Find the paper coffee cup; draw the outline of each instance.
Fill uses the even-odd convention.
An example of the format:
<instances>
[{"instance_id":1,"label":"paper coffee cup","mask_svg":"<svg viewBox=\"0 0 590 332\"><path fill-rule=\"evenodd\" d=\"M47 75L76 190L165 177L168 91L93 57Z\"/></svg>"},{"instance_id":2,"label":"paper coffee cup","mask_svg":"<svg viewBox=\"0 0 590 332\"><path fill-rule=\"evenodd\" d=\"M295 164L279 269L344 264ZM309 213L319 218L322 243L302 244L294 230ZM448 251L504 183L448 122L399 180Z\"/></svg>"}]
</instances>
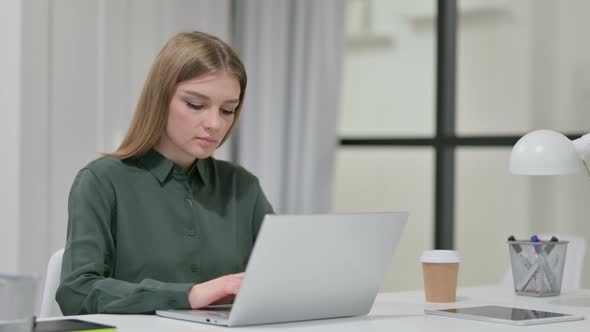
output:
<instances>
[{"instance_id":1,"label":"paper coffee cup","mask_svg":"<svg viewBox=\"0 0 590 332\"><path fill-rule=\"evenodd\" d=\"M431 250L429 251L424 251L420 259L422 263L423 271L424 285L426 301L431 302L443 302L441 303L455 302L456 298L457 279L460 260L459 254L455 251L449 250Z\"/></svg>"}]
</instances>

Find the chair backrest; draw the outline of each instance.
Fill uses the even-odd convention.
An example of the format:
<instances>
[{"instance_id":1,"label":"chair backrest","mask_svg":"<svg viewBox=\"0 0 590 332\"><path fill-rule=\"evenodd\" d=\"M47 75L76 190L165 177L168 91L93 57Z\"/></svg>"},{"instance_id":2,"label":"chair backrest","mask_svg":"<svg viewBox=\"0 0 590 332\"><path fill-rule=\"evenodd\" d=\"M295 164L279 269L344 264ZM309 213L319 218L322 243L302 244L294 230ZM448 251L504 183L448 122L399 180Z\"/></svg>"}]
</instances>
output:
<instances>
[{"instance_id":1,"label":"chair backrest","mask_svg":"<svg viewBox=\"0 0 590 332\"><path fill-rule=\"evenodd\" d=\"M584 265L584 260L586 253L586 240L582 237L566 234L542 234L538 236L542 239L547 239L556 236L559 240L568 241L568 243L564 268L564 272L562 280L562 289L576 289L581 287L581 282ZM503 283L513 286L513 280L512 271L509 265L508 271L504 274Z\"/></svg>"},{"instance_id":2,"label":"chair backrest","mask_svg":"<svg viewBox=\"0 0 590 332\"><path fill-rule=\"evenodd\" d=\"M39 317L58 317L63 315L55 299L56 292L60 282L62 260L64 249L62 248L54 253L50 258L48 264L45 284Z\"/></svg>"}]
</instances>

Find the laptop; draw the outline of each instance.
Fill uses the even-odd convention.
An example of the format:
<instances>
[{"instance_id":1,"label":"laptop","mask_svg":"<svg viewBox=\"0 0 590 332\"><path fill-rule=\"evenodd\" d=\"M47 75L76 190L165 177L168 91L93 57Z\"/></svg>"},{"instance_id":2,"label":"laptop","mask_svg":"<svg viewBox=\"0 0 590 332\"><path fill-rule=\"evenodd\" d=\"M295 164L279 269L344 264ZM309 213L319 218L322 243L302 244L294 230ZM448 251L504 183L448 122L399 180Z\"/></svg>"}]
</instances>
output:
<instances>
[{"instance_id":1,"label":"laptop","mask_svg":"<svg viewBox=\"0 0 590 332\"><path fill-rule=\"evenodd\" d=\"M249 260L241 287L231 308L209 307L197 310L157 310L156 314L163 317L226 326L239 326L333 318L366 315L370 310L381 285L408 218L408 212L393 213L333 214L301 215L266 215Z\"/></svg>"}]
</instances>

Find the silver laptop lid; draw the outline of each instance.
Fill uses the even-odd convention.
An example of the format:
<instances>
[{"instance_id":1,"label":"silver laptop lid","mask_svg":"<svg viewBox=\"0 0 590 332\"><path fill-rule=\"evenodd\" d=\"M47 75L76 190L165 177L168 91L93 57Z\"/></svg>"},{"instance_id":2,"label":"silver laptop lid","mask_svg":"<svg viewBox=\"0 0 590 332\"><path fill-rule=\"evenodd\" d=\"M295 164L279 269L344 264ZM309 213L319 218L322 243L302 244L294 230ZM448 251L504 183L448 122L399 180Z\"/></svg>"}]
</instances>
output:
<instances>
[{"instance_id":1,"label":"silver laptop lid","mask_svg":"<svg viewBox=\"0 0 590 332\"><path fill-rule=\"evenodd\" d=\"M253 250L240 291L233 306L229 320L229 326L258 324L363 315L370 311L409 216L406 212L394 213L345 214L299 215L266 215Z\"/></svg>"}]
</instances>

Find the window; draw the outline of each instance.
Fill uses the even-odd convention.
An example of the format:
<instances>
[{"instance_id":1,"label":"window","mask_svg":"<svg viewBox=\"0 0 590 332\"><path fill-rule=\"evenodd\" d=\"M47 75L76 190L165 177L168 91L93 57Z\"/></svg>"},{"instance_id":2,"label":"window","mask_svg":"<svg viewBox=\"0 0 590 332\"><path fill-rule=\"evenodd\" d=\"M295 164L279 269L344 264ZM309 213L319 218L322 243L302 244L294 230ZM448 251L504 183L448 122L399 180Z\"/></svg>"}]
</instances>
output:
<instances>
[{"instance_id":1,"label":"window","mask_svg":"<svg viewBox=\"0 0 590 332\"><path fill-rule=\"evenodd\" d=\"M558 2L485 0L477 1L348 0L347 45L343 76L340 145L336 160L333 207L335 211L365 211L410 210L410 221L394 258L393 272L388 275L384 290L414 289L422 286L418 258L422 250L432 248L457 248L463 257L459 282L462 286L498 282L508 266L507 236L513 234L520 238L536 233L574 233L590 235L589 208L586 202L590 196L590 178L586 175L547 178L521 177L509 174L508 163L511 147L525 133L535 129L547 128L560 131L574 139L590 130L590 46L577 37L590 26L583 14L590 10L590 3L584 1ZM583 287L590 286L590 258L586 257Z\"/></svg>"}]
</instances>

